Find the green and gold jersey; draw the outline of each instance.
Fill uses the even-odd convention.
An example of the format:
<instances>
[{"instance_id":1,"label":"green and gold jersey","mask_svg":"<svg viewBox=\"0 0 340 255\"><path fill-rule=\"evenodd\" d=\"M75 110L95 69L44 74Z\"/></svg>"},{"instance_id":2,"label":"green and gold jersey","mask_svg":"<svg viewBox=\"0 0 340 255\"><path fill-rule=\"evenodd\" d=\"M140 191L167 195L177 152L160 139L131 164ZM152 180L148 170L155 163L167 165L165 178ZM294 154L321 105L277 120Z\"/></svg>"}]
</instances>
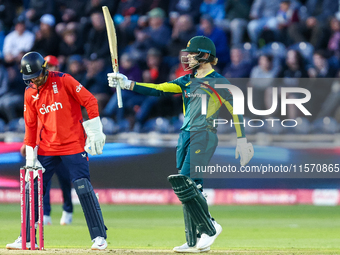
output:
<instances>
[{"instance_id":1,"label":"green and gold jersey","mask_svg":"<svg viewBox=\"0 0 340 255\"><path fill-rule=\"evenodd\" d=\"M243 123L243 115L233 115L233 100L231 92L227 89L223 88L214 89L216 84L231 84L228 80L213 70L212 70L203 78L197 78L193 77L189 74L178 78L172 81L159 84L143 83L136 82L133 91L144 95L159 96L173 94L182 94L183 102L184 121L181 130L190 131L210 130L214 132L216 131L216 124L214 125L214 119L218 119L218 114L221 106L225 105L233 118L233 123L235 127L238 138L245 137L244 126L239 123ZM205 110L202 115L202 106L207 109Z\"/></svg>"}]
</instances>

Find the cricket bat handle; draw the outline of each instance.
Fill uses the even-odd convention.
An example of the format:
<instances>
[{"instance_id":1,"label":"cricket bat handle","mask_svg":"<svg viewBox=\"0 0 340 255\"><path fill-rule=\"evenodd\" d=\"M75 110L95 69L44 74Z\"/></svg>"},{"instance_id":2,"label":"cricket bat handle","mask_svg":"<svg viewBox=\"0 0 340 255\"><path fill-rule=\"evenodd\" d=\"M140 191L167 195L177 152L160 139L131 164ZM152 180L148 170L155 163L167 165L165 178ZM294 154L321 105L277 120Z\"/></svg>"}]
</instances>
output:
<instances>
[{"instance_id":1,"label":"cricket bat handle","mask_svg":"<svg viewBox=\"0 0 340 255\"><path fill-rule=\"evenodd\" d=\"M123 106L121 91L121 87L118 85L116 88L117 97L118 105L119 108L122 108Z\"/></svg>"}]
</instances>

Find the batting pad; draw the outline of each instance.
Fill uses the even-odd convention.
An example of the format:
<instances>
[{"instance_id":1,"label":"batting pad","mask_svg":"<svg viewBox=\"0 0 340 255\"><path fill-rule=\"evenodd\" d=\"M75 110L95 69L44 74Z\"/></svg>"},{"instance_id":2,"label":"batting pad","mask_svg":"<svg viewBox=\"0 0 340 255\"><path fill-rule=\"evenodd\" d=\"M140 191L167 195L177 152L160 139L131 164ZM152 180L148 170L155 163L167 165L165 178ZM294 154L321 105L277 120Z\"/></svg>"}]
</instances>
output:
<instances>
[{"instance_id":1,"label":"batting pad","mask_svg":"<svg viewBox=\"0 0 340 255\"><path fill-rule=\"evenodd\" d=\"M26 241L29 242L30 242L30 206L29 197L29 184L27 181L25 185L26 201ZM38 186L36 178L34 181L34 193L35 207L34 205L35 211L35 222L37 223L38 221L38 190ZM37 225L36 223L34 227L36 230L36 225ZM21 234L20 235L21 237Z\"/></svg>"},{"instance_id":2,"label":"batting pad","mask_svg":"<svg viewBox=\"0 0 340 255\"><path fill-rule=\"evenodd\" d=\"M107 238L106 232L107 228L104 224L103 218L100 206L91 184L86 178L82 178L74 181L74 186L82 207L86 220L90 234L92 240L99 236L102 237Z\"/></svg>"},{"instance_id":3,"label":"batting pad","mask_svg":"<svg viewBox=\"0 0 340 255\"><path fill-rule=\"evenodd\" d=\"M190 215L186 204L183 204L183 212L184 216L185 230L186 240L189 247L193 247L196 245L197 241L197 229L196 225L193 221Z\"/></svg>"},{"instance_id":4,"label":"batting pad","mask_svg":"<svg viewBox=\"0 0 340 255\"><path fill-rule=\"evenodd\" d=\"M183 175L179 174L177 175L170 175L167 180L170 182L175 193L179 199L185 207L191 218L195 224L200 233L204 233L210 236L216 235L216 230L212 223L210 215L208 210L208 206L206 200L197 187L194 181L190 178Z\"/></svg>"}]
</instances>

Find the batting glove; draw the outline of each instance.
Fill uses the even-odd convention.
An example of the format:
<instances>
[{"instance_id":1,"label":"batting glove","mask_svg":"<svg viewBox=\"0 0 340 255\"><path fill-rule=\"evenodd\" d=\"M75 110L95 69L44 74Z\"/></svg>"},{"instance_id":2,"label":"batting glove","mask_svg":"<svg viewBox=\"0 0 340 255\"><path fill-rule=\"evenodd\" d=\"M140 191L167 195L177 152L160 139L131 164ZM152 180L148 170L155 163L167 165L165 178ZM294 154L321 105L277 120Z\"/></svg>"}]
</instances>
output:
<instances>
[{"instance_id":1,"label":"batting glove","mask_svg":"<svg viewBox=\"0 0 340 255\"><path fill-rule=\"evenodd\" d=\"M42 168L44 172L45 169L42 166L37 157L38 146L35 146L34 150L32 146L30 146L26 145L26 168Z\"/></svg>"},{"instance_id":2,"label":"batting glove","mask_svg":"<svg viewBox=\"0 0 340 255\"><path fill-rule=\"evenodd\" d=\"M29 173L28 169L35 169L34 172L34 179L38 176L37 169L40 168L41 168L43 173L45 172L45 169L41 164L37 158L38 145L33 150L33 147L31 146L26 145L26 168L25 181L28 182L29 180Z\"/></svg>"},{"instance_id":3,"label":"batting glove","mask_svg":"<svg viewBox=\"0 0 340 255\"><path fill-rule=\"evenodd\" d=\"M102 154L103 146L104 146L106 137L102 130L103 130L103 127L99 117L97 117L83 122L83 126L87 135L86 144L84 148L86 152L92 155L98 155Z\"/></svg>"},{"instance_id":4,"label":"batting glove","mask_svg":"<svg viewBox=\"0 0 340 255\"><path fill-rule=\"evenodd\" d=\"M35 179L38 175L38 169L40 168L42 169L42 173L46 172L45 171L45 167L44 169L41 165L41 167L30 168L26 168L25 179L26 182L29 182L29 173L33 168L33 179Z\"/></svg>"},{"instance_id":5,"label":"batting glove","mask_svg":"<svg viewBox=\"0 0 340 255\"><path fill-rule=\"evenodd\" d=\"M107 74L108 78L109 86L112 87L117 88L115 87L120 86L122 90L123 89L129 90L131 86L132 81L128 79L125 75L118 73L109 73Z\"/></svg>"},{"instance_id":6,"label":"batting glove","mask_svg":"<svg viewBox=\"0 0 340 255\"><path fill-rule=\"evenodd\" d=\"M35 163L37 159L37 145L33 150L33 147L31 146L26 145L26 166L27 168L32 167L34 167Z\"/></svg>"},{"instance_id":7,"label":"batting glove","mask_svg":"<svg viewBox=\"0 0 340 255\"><path fill-rule=\"evenodd\" d=\"M247 139L245 138L238 138L237 140L237 144L235 153L235 157L237 160L239 156L241 156L240 160L240 164L243 166L245 166L250 161L254 154L254 151L253 146L251 143L247 143Z\"/></svg>"}]
</instances>

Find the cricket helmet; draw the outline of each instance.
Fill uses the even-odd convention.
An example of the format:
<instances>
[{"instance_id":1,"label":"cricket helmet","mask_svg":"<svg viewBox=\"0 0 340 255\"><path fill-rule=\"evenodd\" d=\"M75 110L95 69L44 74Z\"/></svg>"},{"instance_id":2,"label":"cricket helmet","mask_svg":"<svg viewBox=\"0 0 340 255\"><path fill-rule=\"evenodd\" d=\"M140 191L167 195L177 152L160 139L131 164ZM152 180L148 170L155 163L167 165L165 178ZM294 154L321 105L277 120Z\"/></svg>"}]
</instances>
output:
<instances>
[{"instance_id":1,"label":"cricket helmet","mask_svg":"<svg viewBox=\"0 0 340 255\"><path fill-rule=\"evenodd\" d=\"M196 36L192 38L191 38L188 43L186 49L184 49L181 51L188 52L199 53L203 58L204 53L208 53L210 56L215 57L216 57L216 48L212 40L209 38L205 36Z\"/></svg>"},{"instance_id":2,"label":"cricket helmet","mask_svg":"<svg viewBox=\"0 0 340 255\"><path fill-rule=\"evenodd\" d=\"M47 60L46 62L40 53L36 52L28 52L22 57L21 62L21 72L23 75L23 80L26 81L30 80L37 77L42 73L46 74L46 68Z\"/></svg>"},{"instance_id":3,"label":"cricket helmet","mask_svg":"<svg viewBox=\"0 0 340 255\"><path fill-rule=\"evenodd\" d=\"M44 60L48 62L46 63L51 66L59 66L59 63L58 58L52 55L49 55L45 57Z\"/></svg>"}]
</instances>

